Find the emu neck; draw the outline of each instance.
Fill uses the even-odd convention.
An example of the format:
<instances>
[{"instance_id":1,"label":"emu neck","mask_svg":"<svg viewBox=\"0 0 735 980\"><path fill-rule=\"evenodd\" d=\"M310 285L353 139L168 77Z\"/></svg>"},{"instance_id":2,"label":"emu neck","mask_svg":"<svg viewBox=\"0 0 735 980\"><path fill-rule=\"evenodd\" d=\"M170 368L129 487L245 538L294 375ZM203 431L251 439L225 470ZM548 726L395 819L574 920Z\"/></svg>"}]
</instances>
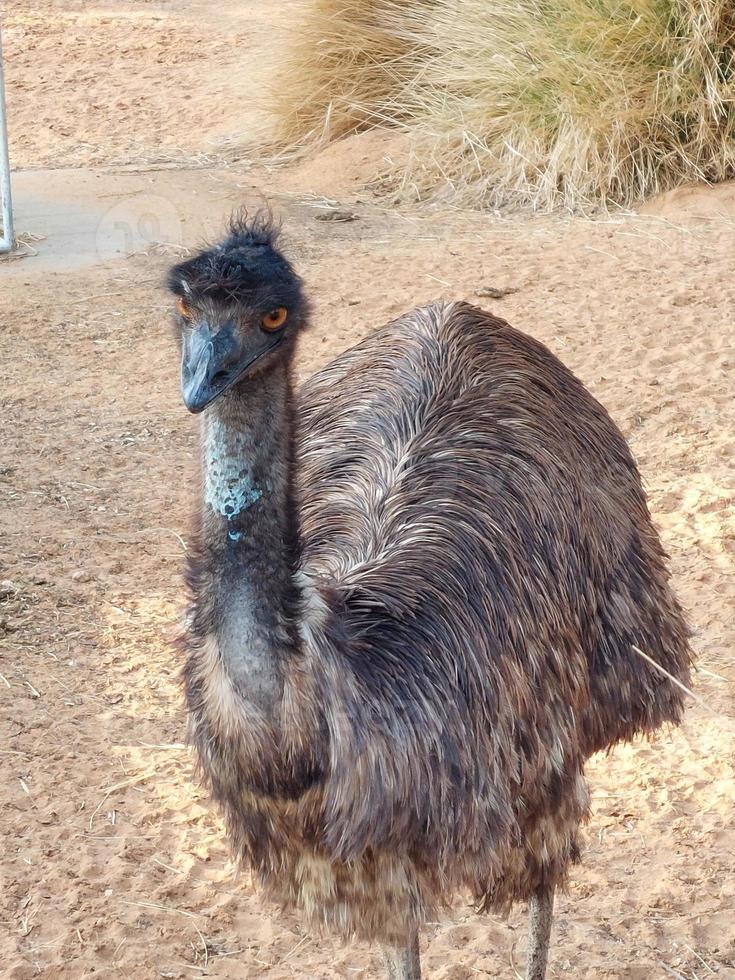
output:
<instances>
[{"instance_id":1,"label":"emu neck","mask_svg":"<svg viewBox=\"0 0 735 980\"><path fill-rule=\"evenodd\" d=\"M202 417L202 525L205 560L210 573L211 593L208 597L212 624L221 658L232 684L243 698L271 714L281 693L280 664L292 640L293 571L296 560L294 517L290 504L291 442L289 410L290 388L285 366L281 366L247 381L213 404Z\"/></svg>"}]
</instances>

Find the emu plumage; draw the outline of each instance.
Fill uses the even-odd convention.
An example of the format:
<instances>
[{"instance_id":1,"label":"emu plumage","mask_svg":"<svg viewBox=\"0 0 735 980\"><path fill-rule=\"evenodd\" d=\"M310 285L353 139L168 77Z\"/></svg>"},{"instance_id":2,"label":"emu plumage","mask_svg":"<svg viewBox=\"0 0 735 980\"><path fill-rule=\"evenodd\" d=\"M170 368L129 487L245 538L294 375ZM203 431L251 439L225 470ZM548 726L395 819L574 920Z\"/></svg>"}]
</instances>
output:
<instances>
[{"instance_id":1,"label":"emu plumage","mask_svg":"<svg viewBox=\"0 0 735 980\"><path fill-rule=\"evenodd\" d=\"M205 493L188 575L192 599L186 637L186 689L193 737L204 777L223 809L236 850L256 868L272 896L302 908L310 923L393 945L392 976L418 977L415 932L433 908L450 904L458 889L469 889L482 909L506 910L515 900L532 900L535 920L528 977L543 978L553 893L578 855L578 828L589 810L583 763L594 752L681 718L682 694L664 671L686 684L690 662L687 627L669 585L663 554L627 444L603 408L547 348L487 313L459 302L412 310L343 354L293 394L290 373L294 336L307 317L299 280L276 247L269 224L236 224L228 240L171 271L170 284L185 305L183 329L237 335L237 353L197 370L208 375L202 430ZM280 345L266 347L258 328L270 306L289 310ZM662 670L639 657L642 649Z\"/></svg>"}]
</instances>

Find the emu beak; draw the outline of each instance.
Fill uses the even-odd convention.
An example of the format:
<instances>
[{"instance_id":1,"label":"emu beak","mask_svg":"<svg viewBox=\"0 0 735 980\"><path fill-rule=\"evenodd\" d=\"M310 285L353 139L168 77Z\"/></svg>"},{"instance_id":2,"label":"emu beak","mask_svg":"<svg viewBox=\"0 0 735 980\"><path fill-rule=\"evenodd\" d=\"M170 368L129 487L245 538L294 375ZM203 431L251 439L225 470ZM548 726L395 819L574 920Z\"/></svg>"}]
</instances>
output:
<instances>
[{"instance_id":1,"label":"emu beak","mask_svg":"<svg viewBox=\"0 0 735 980\"><path fill-rule=\"evenodd\" d=\"M253 363L280 343L282 338L263 337L263 343L250 346L244 343L234 324L228 323L214 333L207 322L203 321L193 329L183 331L182 342L181 387L184 404L191 413L199 413L225 392L241 378Z\"/></svg>"}]
</instances>

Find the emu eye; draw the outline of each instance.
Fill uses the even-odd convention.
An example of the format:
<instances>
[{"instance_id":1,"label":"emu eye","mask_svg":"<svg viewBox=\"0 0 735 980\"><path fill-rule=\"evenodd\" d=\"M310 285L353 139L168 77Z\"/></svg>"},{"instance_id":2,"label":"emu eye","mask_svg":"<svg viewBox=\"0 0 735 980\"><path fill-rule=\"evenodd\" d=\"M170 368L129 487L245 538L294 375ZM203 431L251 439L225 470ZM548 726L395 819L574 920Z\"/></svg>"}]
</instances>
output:
<instances>
[{"instance_id":1,"label":"emu eye","mask_svg":"<svg viewBox=\"0 0 735 980\"><path fill-rule=\"evenodd\" d=\"M278 307L264 316L261 321L261 327L265 330L271 332L277 330L283 326L287 318L288 314L287 308L282 307Z\"/></svg>"},{"instance_id":2,"label":"emu eye","mask_svg":"<svg viewBox=\"0 0 735 980\"><path fill-rule=\"evenodd\" d=\"M187 319L191 318L192 314L191 307L186 303L184 299L178 297L176 305L178 311L181 316Z\"/></svg>"}]
</instances>

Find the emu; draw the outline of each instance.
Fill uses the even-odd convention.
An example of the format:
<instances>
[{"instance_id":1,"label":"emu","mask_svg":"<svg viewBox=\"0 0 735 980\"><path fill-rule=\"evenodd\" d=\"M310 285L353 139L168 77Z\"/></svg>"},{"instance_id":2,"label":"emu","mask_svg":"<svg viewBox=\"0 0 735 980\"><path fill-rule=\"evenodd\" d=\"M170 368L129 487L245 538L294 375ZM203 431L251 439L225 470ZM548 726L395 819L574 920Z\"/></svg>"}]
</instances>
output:
<instances>
[{"instance_id":1,"label":"emu","mask_svg":"<svg viewBox=\"0 0 735 980\"><path fill-rule=\"evenodd\" d=\"M577 378L544 346L490 314L461 302L440 303L406 313L341 355L295 393L291 373L295 342L310 316L302 282L277 246L275 230L268 218L234 218L226 239L172 269L168 282L176 298L183 401L201 419L202 491L189 567L184 679L191 733L203 777L221 807L235 851L254 867L271 897L302 909L310 925L382 943L389 978L420 978L418 932L425 918L469 889L480 910L504 911L518 899L530 907L528 980L545 977L554 894L579 856L578 834L589 808L583 764L591 754L680 719L689 668L688 631L669 579L634 461L619 429Z\"/></svg>"}]
</instances>

